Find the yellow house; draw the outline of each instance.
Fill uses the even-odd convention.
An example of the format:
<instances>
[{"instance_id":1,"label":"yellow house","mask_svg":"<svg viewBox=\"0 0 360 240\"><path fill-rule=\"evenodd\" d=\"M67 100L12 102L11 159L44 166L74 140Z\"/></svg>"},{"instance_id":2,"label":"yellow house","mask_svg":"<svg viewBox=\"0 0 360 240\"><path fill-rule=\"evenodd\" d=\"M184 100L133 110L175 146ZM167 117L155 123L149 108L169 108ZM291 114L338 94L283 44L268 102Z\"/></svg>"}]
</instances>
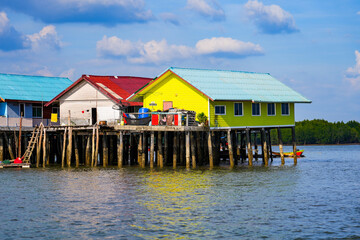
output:
<instances>
[{"instance_id":1,"label":"yellow house","mask_svg":"<svg viewBox=\"0 0 360 240\"><path fill-rule=\"evenodd\" d=\"M295 125L295 103L310 103L312 102L271 76L270 74L236 71L210 70L182 68L171 67L128 98L129 101L143 101L143 106L148 108L153 111L175 108L195 111L197 113L203 113L209 118L209 125L212 129L239 128L290 127Z\"/></svg>"}]
</instances>

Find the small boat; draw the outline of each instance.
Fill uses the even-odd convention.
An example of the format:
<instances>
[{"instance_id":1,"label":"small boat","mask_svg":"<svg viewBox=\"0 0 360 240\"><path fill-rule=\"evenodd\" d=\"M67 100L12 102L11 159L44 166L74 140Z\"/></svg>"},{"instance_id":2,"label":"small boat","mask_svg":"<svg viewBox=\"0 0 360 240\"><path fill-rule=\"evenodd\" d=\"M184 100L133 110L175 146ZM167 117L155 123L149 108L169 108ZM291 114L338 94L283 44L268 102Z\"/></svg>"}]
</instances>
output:
<instances>
[{"instance_id":1,"label":"small boat","mask_svg":"<svg viewBox=\"0 0 360 240\"><path fill-rule=\"evenodd\" d=\"M296 156L299 157L304 157L303 152L305 151L303 150L297 150L296 152ZM294 153L292 152L284 152L284 156L287 157L294 157ZM280 155L280 153L278 152L274 152L274 151L272 152L274 156L279 157Z\"/></svg>"}]
</instances>

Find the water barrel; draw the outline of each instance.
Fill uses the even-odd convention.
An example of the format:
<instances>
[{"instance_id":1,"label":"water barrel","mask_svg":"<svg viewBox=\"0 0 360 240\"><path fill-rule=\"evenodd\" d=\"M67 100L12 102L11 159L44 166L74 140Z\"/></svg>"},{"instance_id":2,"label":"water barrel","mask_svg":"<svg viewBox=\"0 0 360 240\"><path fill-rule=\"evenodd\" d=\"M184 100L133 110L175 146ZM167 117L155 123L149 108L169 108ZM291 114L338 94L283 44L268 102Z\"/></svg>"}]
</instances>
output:
<instances>
[{"instance_id":1,"label":"water barrel","mask_svg":"<svg viewBox=\"0 0 360 240\"><path fill-rule=\"evenodd\" d=\"M146 108L140 108L138 112L141 113L146 113L150 111L150 109ZM138 118L140 119L149 117L149 114L139 114L139 117Z\"/></svg>"}]
</instances>

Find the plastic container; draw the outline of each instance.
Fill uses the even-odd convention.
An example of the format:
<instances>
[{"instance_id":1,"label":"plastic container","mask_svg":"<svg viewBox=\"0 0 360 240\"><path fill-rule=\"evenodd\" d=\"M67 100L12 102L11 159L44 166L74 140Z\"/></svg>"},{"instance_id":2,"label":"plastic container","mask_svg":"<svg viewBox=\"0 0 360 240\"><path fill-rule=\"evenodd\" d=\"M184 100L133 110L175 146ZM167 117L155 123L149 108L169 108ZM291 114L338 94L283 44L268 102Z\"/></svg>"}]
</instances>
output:
<instances>
[{"instance_id":1,"label":"plastic container","mask_svg":"<svg viewBox=\"0 0 360 240\"><path fill-rule=\"evenodd\" d=\"M141 113L148 113L150 110L151 109L145 108L140 108L138 112ZM138 118L140 119L149 117L149 114L139 114Z\"/></svg>"}]
</instances>

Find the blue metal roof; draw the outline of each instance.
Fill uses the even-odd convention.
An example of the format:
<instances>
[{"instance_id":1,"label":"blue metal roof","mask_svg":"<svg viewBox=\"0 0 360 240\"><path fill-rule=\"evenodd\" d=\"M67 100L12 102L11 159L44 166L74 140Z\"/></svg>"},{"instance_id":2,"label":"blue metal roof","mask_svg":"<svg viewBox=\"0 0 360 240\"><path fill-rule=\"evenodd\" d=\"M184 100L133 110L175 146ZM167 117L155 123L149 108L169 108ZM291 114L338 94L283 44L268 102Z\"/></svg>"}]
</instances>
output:
<instances>
[{"instance_id":1,"label":"blue metal roof","mask_svg":"<svg viewBox=\"0 0 360 240\"><path fill-rule=\"evenodd\" d=\"M0 97L6 100L14 100L37 101L42 101L46 102L49 101L60 93L73 83L72 81L67 78L57 77L30 76L25 75L5 74L0 74Z\"/></svg>"},{"instance_id":2,"label":"blue metal roof","mask_svg":"<svg viewBox=\"0 0 360 240\"><path fill-rule=\"evenodd\" d=\"M207 70L171 67L167 69L173 72L209 97L214 100L237 100L261 102L288 102L309 103L312 102L301 95L267 73L260 73L237 71L215 70Z\"/></svg>"}]
</instances>

